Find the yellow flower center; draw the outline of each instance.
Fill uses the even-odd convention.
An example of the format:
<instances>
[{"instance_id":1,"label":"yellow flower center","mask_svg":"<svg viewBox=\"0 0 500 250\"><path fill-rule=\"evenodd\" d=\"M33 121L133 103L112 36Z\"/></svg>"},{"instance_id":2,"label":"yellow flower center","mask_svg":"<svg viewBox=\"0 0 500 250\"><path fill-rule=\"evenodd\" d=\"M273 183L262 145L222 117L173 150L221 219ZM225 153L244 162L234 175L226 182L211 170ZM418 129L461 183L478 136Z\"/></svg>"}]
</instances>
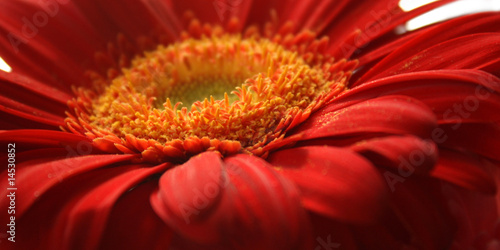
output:
<instances>
[{"instance_id":1,"label":"yellow flower center","mask_svg":"<svg viewBox=\"0 0 500 250\"><path fill-rule=\"evenodd\" d=\"M278 42L256 36L242 38L238 35L223 34L197 39L189 38L166 47L162 46L132 61L131 67L127 68L98 94L88 90L79 90L78 97L68 104L74 112L68 116L65 129L85 135L94 141L95 146L106 152L141 153L144 160L156 162L167 161L183 161L200 152L211 150L218 151L223 155L246 153L265 156L271 145L282 141L287 131L306 119L312 111L320 107L344 90L350 71L344 71L348 63L344 61L335 63L330 59L308 53L300 41L286 47Z\"/></svg>"}]
</instances>

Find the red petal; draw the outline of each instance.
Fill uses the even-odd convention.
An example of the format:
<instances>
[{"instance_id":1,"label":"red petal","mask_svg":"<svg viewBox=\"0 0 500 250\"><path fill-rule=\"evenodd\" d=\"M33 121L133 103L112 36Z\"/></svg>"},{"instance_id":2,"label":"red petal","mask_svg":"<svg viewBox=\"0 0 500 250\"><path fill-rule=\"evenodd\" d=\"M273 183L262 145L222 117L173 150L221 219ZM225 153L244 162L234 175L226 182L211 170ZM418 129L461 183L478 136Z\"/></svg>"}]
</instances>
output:
<instances>
[{"instance_id":1,"label":"red petal","mask_svg":"<svg viewBox=\"0 0 500 250\"><path fill-rule=\"evenodd\" d=\"M490 64L487 63L499 59L495 56L500 52L500 48L498 44L500 41L500 35L495 33L484 33L465 36L453 39L436 45L414 54L405 54L409 56L400 62L395 62L389 61L384 65L380 63L371 68L370 71L358 80L360 83L388 76L401 74L411 72L441 69L480 69Z\"/></svg>"},{"instance_id":2,"label":"red petal","mask_svg":"<svg viewBox=\"0 0 500 250\"><path fill-rule=\"evenodd\" d=\"M46 84L46 83L34 80L26 76L21 75L14 72L8 73L0 71L0 79L9 83L16 86L17 88L21 88L29 91L34 94L50 99L66 106L67 101L73 97L65 92Z\"/></svg>"},{"instance_id":3,"label":"red petal","mask_svg":"<svg viewBox=\"0 0 500 250\"><path fill-rule=\"evenodd\" d=\"M233 6L233 2L241 4L242 1L192 1L194 0L179 1L167 0L169 5L179 17L183 17L186 11L192 11L196 18L198 18L204 22L213 23L222 23L223 21L227 21L236 10L239 6Z\"/></svg>"},{"instance_id":4,"label":"red petal","mask_svg":"<svg viewBox=\"0 0 500 250\"><path fill-rule=\"evenodd\" d=\"M69 178L91 170L109 165L117 162L124 161L134 158L134 155L92 155L52 161L39 164L30 164L27 162L16 165L16 182L23 191L24 195L19 197L16 206L16 215L20 216L41 196L46 192L53 187ZM4 208L8 207L8 201L4 199L0 201L0 207ZM9 190L2 190L1 193L4 197ZM1 175L6 179L6 171Z\"/></svg>"},{"instance_id":5,"label":"red petal","mask_svg":"<svg viewBox=\"0 0 500 250\"><path fill-rule=\"evenodd\" d=\"M415 172L421 174L428 174L429 172L434 166L438 158L438 151L436 145L431 141L425 140L412 136L390 136L360 142L352 146L351 149L359 153L372 162L376 166L391 168L393 170L399 171L400 175L409 175Z\"/></svg>"},{"instance_id":6,"label":"red petal","mask_svg":"<svg viewBox=\"0 0 500 250\"><path fill-rule=\"evenodd\" d=\"M481 194L474 191L461 188L449 184L442 187L442 192L448 204L451 213L457 224L457 231L454 240L454 246L449 249L458 250L468 247L472 249L489 249L485 246L496 241L500 238L498 234L498 218L499 216L497 198L492 195Z\"/></svg>"},{"instance_id":7,"label":"red petal","mask_svg":"<svg viewBox=\"0 0 500 250\"><path fill-rule=\"evenodd\" d=\"M354 234L357 242L365 247L364 249L371 249L375 250L384 249L409 249L416 250L416 248L410 246L411 244L407 230L396 213L392 210L388 210L377 224L364 227L356 227Z\"/></svg>"},{"instance_id":8,"label":"red petal","mask_svg":"<svg viewBox=\"0 0 500 250\"><path fill-rule=\"evenodd\" d=\"M59 7L57 11L52 10L47 13L46 3L24 2L2 2L0 9L6 20L0 23L0 29L5 35L0 40L0 50L2 56L15 72L28 76L39 81L46 82L63 90L70 91L70 83L81 82L81 78L75 78L75 75L81 76L83 72L82 61L87 60L95 48L89 45L95 42L84 35L86 30L77 24L81 23L76 17L69 18L67 14L74 14L74 10L66 7L72 3L60 4L56 3ZM41 28L35 25L33 19L38 16L43 18L43 14L47 17L45 25ZM79 30L77 32L70 30ZM68 55L75 55L74 57Z\"/></svg>"},{"instance_id":9,"label":"red petal","mask_svg":"<svg viewBox=\"0 0 500 250\"><path fill-rule=\"evenodd\" d=\"M97 51L106 50L107 43L115 41L118 33L120 32L129 34L127 30L132 30L135 26L124 30L120 30L112 24L106 13L101 10L88 7L96 4L89 1L66 1L65 3L50 1L41 2L29 1L2 3L0 9L8 20L0 23L0 29L7 35L0 39L0 50L2 56L12 67L14 72L18 72L43 82L49 83L54 86L69 93L71 85L86 85L83 76L85 71L94 66L89 62ZM48 17L48 22L42 27L37 27L32 19L45 13ZM147 20L149 15L129 15L129 20L136 20L138 24L141 19ZM150 25L149 28L145 28L142 32L148 32L157 25ZM115 11L122 8L110 8Z\"/></svg>"},{"instance_id":10,"label":"red petal","mask_svg":"<svg viewBox=\"0 0 500 250\"><path fill-rule=\"evenodd\" d=\"M308 239L308 226L305 216L305 211L301 208L296 191L292 185L273 171L267 163L260 159L252 156L240 155L226 159L224 164L217 153L207 152L193 158L183 165L166 172L160 179L160 190L151 197L152 206L159 216L186 240L194 241L201 245L217 245L219 249L233 249L237 246L242 249L273 249L269 246L296 246L304 243L304 239ZM185 244L178 242L179 248L195 247L191 244Z\"/></svg>"},{"instance_id":11,"label":"red petal","mask_svg":"<svg viewBox=\"0 0 500 250\"><path fill-rule=\"evenodd\" d=\"M14 73L6 73L0 70L0 82L4 91L0 95L0 110L11 114L17 116L37 122L54 126L59 126L63 124L63 120L66 116L64 113L67 108L66 102L71 96L45 84L33 80L21 75ZM10 120L10 123L14 123L16 120Z\"/></svg>"},{"instance_id":12,"label":"red petal","mask_svg":"<svg viewBox=\"0 0 500 250\"><path fill-rule=\"evenodd\" d=\"M24 129L20 130L0 131L0 142L11 143L15 143L19 153L26 149L36 148L57 147L64 147L69 146L73 148L76 147L81 151L88 154L90 150L85 146L91 146L89 140L83 136L60 131L56 131L37 129ZM72 149L68 149L68 153L64 156L72 157L76 155L82 155Z\"/></svg>"},{"instance_id":13,"label":"red petal","mask_svg":"<svg viewBox=\"0 0 500 250\"><path fill-rule=\"evenodd\" d=\"M150 195L157 188L157 184L153 181L148 182L140 185L122 196L114 206L110 214L107 227L101 238L101 245L102 249L167 249L170 243L171 232L168 228L152 209L149 200Z\"/></svg>"},{"instance_id":14,"label":"red petal","mask_svg":"<svg viewBox=\"0 0 500 250\"><path fill-rule=\"evenodd\" d=\"M285 249L310 249L311 231L308 218L304 210L300 201L300 195L294 184L272 169L272 166L260 158L246 155L238 155L225 159L226 168L231 179L231 182L237 190L234 197L238 200L234 203L235 215L239 221L232 224L233 228L239 226L245 228L246 233L240 232L235 238L235 242L244 242L253 249L275 249L277 245ZM258 239L258 243L254 242Z\"/></svg>"},{"instance_id":15,"label":"red petal","mask_svg":"<svg viewBox=\"0 0 500 250\"><path fill-rule=\"evenodd\" d=\"M363 158L349 150L330 147L302 147L275 152L269 156L270 163L277 167L282 174L295 182L301 191L302 202L307 209L331 218L337 220L352 223L365 223L374 221L386 205L386 186L380 174L376 171L375 167Z\"/></svg>"},{"instance_id":16,"label":"red petal","mask_svg":"<svg viewBox=\"0 0 500 250\"><path fill-rule=\"evenodd\" d=\"M341 223L337 221L331 219L327 217L324 217L314 213L310 213L311 220L313 225L315 238L315 250L327 250L331 249L354 250L359 249L359 240L355 236L352 229L352 225Z\"/></svg>"},{"instance_id":17,"label":"red petal","mask_svg":"<svg viewBox=\"0 0 500 250\"><path fill-rule=\"evenodd\" d=\"M223 187L228 178L219 155L211 152L197 155L184 164L168 171L161 176L159 183L159 190L151 196L152 207L161 218L176 231L182 235L196 241L209 242L216 242L220 240L221 235L213 228L208 228L203 224L204 220L211 219L211 214L216 211L224 191ZM202 193L206 191L208 195Z\"/></svg>"},{"instance_id":18,"label":"red petal","mask_svg":"<svg viewBox=\"0 0 500 250\"><path fill-rule=\"evenodd\" d=\"M359 102L365 100L387 95L404 95L413 97L429 106L437 116L439 123L455 123L475 121L483 121L500 120L500 114L493 111L500 107L500 79L490 74L476 70L441 70L435 71L417 72L388 77L367 83L352 89L335 99L325 110L336 110ZM434 90L429 93L429 89Z\"/></svg>"},{"instance_id":19,"label":"red petal","mask_svg":"<svg viewBox=\"0 0 500 250\"><path fill-rule=\"evenodd\" d=\"M445 147L461 150L464 149L495 160L500 161L500 156L498 153L498 148L500 148L500 125L492 122L486 122L482 123L462 123L450 125L448 124L439 126L443 132L439 142Z\"/></svg>"},{"instance_id":20,"label":"red petal","mask_svg":"<svg viewBox=\"0 0 500 250\"><path fill-rule=\"evenodd\" d=\"M0 95L0 110L10 114L34 121L53 126L62 126L64 123L64 115L56 115L37 108L32 107L8 98L6 98Z\"/></svg>"},{"instance_id":21,"label":"red petal","mask_svg":"<svg viewBox=\"0 0 500 250\"><path fill-rule=\"evenodd\" d=\"M8 114L28 120L32 123L30 127L35 127L34 125L38 123L51 126L58 127L63 125L64 121L62 117L51 117L55 120L49 119L51 115L39 110L35 109L31 109L31 108L21 104L18 104L21 108L30 110L27 112L25 112L17 110L7 107L0 105L0 111L2 111ZM41 114L45 116L50 116L48 117L41 117L37 115L33 115L29 113L28 112L33 112L36 114ZM1 103L3 101L1 100L0 100ZM14 124L17 125L19 124Z\"/></svg>"},{"instance_id":22,"label":"red petal","mask_svg":"<svg viewBox=\"0 0 500 250\"><path fill-rule=\"evenodd\" d=\"M466 154L444 149L440 150L440 157L435 169L432 172L432 176L472 190L490 194L495 194L497 189L495 180L492 176L492 171L495 166L487 161L476 156Z\"/></svg>"},{"instance_id":23,"label":"red petal","mask_svg":"<svg viewBox=\"0 0 500 250\"><path fill-rule=\"evenodd\" d=\"M300 30L304 29L308 29L320 32L322 30L336 18L341 17L342 11L346 8L352 7L353 6L348 6L350 2L345 0L339 1L326 1L318 2L311 0L304 0L289 4L285 4L285 8L288 7L289 9L289 15L288 20L294 22L298 26L297 29ZM370 5L370 3L366 4L357 7L364 7Z\"/></svg>"},{"instance_id":24,"label":"red petal","mask_svg":"<svg viewBox=\"0 0 500 250\"><path fill-rule=\"evenodd\" d=\"M116 168L103 170L107 172L117 172L119 173L105 179L102 183L94 186L79 195L75 194L73 201L68 203L59 213L58 219L52 231L54 247L64 249L73 249L82 247L85 249L94 249L98 247L112 208L122 194L142 181L152 175L162 172L166 169L167 164L163 164L156 167L142 166L121 166ZM128 219L137 221L137 217Z\"/></svg>"},{"instance_id":25,"label":"red petal","mask_svg":"<svg viewBox=\"0 0 500 250\"><path fill-rule=\"evenodd\" d=\"M55 126L37 122L32 119L28 116L25 118L15 115L2 111L0 111L0 131L3 130L27 129L38 129L42 130L42 129L50 131L54 131L55 130L60 131L59 126Z\"/></svg>"},{"instance_id":26,"label":"red petal","mask_svg":"<svg viewBox=\"0 0 500 250\"><path fill-rule=\"evenodd\" d=\"M65 235L55 232L54 227L57 218L61 215L60 211L69 204L72 199L77 199L86 191L122 171L117 168L111 168L111 170L107 169L102 169L81 174L70 179L70 181L66 181L59 183L53 188L49 190L21 216L16 216L16 249L55 249L54 245L62 243L62 239ZM16 202L20 198L26 198L26 195L16 197ZM39 180L29 180L32 182ZM57 241L52 240L57 237ZM15 194L20 195L20 193Z\"/></svg>"},{"instance_id":27,"label":"red petal","mask_svg":"<svg viewBox=\"0 0 500 250\"><path fill-rule=\"evenodd\" d=\"M69 142L75 142L84 140L88 141L86 137L65 132L59 131L42 130L30 129L24 130L0 131L0 140L5 141L9 139L14 138L18 139L21 141L28 141L28 139L34 139L34 137L44 140L49 140Z\"/></svg>"},{"instance_id":28,"label":"red petal","mask_svg":"<svg viewBox=\"0 0 500 250\"><path fill-rule=\"evenodd\" d=\"M260 27L264 27L267 22L271 21L271 10L276 11L278 19L278 27L275 28L280 28L289 20L296 14L290 12L293 12L298 9L297 5L304 1L295 1L297 2L280 0L276 1L259 0L245 1L237 0L232 2L240 2L242 5L248 2L250 6L248 13L244 13L245 7L242 6L242 11L238 12L243 16L246 14L245 18L247 19L245 23L247 27L248 26L253 25L257 25ZM220 0L219 2L225 2L221 0ZM232 1L225 1L227 3Z\"/></svg>"},{"instance_id":29,"label":"red petal","mask_svg":"<svg viewBox=\"0 0 500 250\"><path fill-rule=\"evenodd\" d=\"M117 27L117 32L122 32L129 37L134 38L138 37L141 35L150 35L151 31L158 27L159 22L142 1L125 0L118 9L117 6L117 2L110 0L105 0L101 1L90 2L96 5L95 8L103 13L102 17L106 17L111 23ZM76 1L79 2L89 2L87 1Z\"/></svg>"},{"instance_id":30,"label":"red petal","mask_svg":"<svg viewBox=\"0 0 500 250\"><path fill-rule=\"evenodd\" d=\"M396 38L392 37L388 38L380 43L383 45L372 45L376 48L361 51L364 53L356 56L359 63L357 67L361 70L358 72L364 72L368 71L372 67L374 63L392 52L410 40L419 35L426 30L420 30L413 32L409 32L399 36ZM357 86L356 82L351 78L351 83L352 81L351 87ZM358 73L354 74L354 78L360 77Z\"/></svg>"},{"instance_id":31,"label":"red petal","mask_svg":"<svg viewBox=\"0 0 500 250\"><path fill-rule=\"evenodd\" d=\"M332 43L330 47L330 53L336 58L349 58L356 49L361 48L372 41L381 36L392 33L395 27L421 14L452 1L453 0L444 0L435 2L409 12L404 12L398 5L399 1L389 0L383 0L381 1L346 1L349 2L335 19L318 19L321 21L331 20L332 21L321 23L325 29L321 33L332 37L341 39L332 39ZM335 8L325 8L317 12L323 12L328 16L330 9L335 13ZM344 5L338 1L329 1L332 6L337 4ZM354 36L350 36L354 32L358 33ZM317 5L315 1L311 1L313 4ZM308 15L307 18L312 18Z\"/></svg>"},{"instance_id":32,"label":"red petal","mask_svg":"<svg viewBox=\"0 0 500 250\"><path fill-rule=\"evenodd\" d=\"M298 127L295 133L304 133L303 139L313 139L325 137L340 136L350 136L362 134L377 133L400 134L413 134L422 137L429 137L432 131L436 126L436 119L430 109L418 101L412 98L399 96L386 96L369 100L344 108L336 109L335 104L328 106L312 115L308 120Z\"/></svg>"},{"instance_id":33,"label":"red petal","mask_svg":"<svg viewBox=\"0 0 500 250\"><path fill-rule=\"evenodd\" d=\"M16 164L28 161L31 163L29 164L41 163L49 161L53 161L55 159L61 159L65 157L69 154L68 150L65 148L44 148L40 149L30 150L23 151L18 150L15 152ZM8 155L6 154L0 157L0 161L8 162ZM16 148L19 149L18 146L16 143Z\"/></svg>"},{"instance_id":34,"label":"red petal","mask_svg":"<svg viewBox=\"0 0 500 250\"><path fill-rule=\"evenodd\" d=\"M417 249L432 249L437 250L444 249L448 249L454 236L456 228L449 211L447 202L440 193L442 188L439 183L429 178L415 178L418 176L412 176L412 178L406 178L403 183L396 186L395 190L391 195L391 199L393 212L401 221L397 223L403 224L408 235L409 233L409 240L412 246ZM391 224L396 223L393 221L382 221L383 224Z\"/></svg>"},{"instance_id":35,"label":"red petal","mask_svg":"<svg viewBox=\"0 0 500 250\"><path fill-rule=\"evenodd\" d=\"M406 61L410 56L415 55L422 51L435 45L455 38L471 34L490 32L494 32L498 31L498 25L500 21L500 17L495 13L481 13L477 14L460 17L440 24L420 32L418 36L402 46L396 49L389 55L376 65L369 73L364 76L362 81L358 81L355 85L364 83L370 79L374 79L374 76L388 69L394 65ZM442 54L446 51L437 51L438 54ZM456 59L460 61L460 57ZM445 52L448 54L451 52Z\"/></svg>"}]
</instances>

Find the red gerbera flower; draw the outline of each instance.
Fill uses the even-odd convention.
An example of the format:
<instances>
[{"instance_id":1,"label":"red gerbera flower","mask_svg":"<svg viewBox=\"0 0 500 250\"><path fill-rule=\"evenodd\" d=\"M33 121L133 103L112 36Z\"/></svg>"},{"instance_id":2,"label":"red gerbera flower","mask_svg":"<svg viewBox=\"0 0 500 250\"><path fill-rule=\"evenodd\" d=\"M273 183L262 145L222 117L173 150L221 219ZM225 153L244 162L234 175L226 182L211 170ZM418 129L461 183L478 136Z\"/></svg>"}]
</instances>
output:
<instances>
[{"instance_id":1,"label":"red gerbera flower","mask_svg":"<svg viewBox=\"0 0 500 250\"><path fill-rule=\"evenodd\" d=\"M401 32L399 27L414 17L452 1L442 0L405 13L395 1L255 1L233 0L193 1L123 1L46 0L42 1L1 1L0 54L12 67L12 73L1 72L0 115L0 140L4 146L0 211L3 229L0 233L2 249L404 249L498 249L500 242L497 185L499 178L500 113L500 14L491 12L465 16L413 31Z\"/></svg>"}]
</instances>

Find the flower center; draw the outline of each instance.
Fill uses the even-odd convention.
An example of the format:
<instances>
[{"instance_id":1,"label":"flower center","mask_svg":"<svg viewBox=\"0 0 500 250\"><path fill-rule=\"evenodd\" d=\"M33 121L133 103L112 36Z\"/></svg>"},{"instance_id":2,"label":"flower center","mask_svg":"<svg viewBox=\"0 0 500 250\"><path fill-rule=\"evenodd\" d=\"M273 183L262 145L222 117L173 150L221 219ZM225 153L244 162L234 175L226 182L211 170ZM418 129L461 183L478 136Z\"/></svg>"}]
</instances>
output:
<instances>
[{"instance_id":1,"label":"flower center","mask_svg":"<svg viewBox=\"0 0 500 250\"><path fill-rule=\"evenodd\" d=\"M237 35L224 35L191 39L166 46L160 46L154 51L132 61L131 67L122 70L122 74L112 80L108 86L98 94L85 90L80 90L77 98L68 104L76 112L67 118L65 129L88 136L97 147L107 152L141 153L145 161L159 161L186 160L191 156L207 150L215 150L224 155L245 152L265 156L271 145L282 141L288 131L308 117L310 113L343 91L350 72L344 72L346 61L334 63L332 59L306 57L296 45L291 49L265 38L242 38Z\"/></svg>"}]
</instances>

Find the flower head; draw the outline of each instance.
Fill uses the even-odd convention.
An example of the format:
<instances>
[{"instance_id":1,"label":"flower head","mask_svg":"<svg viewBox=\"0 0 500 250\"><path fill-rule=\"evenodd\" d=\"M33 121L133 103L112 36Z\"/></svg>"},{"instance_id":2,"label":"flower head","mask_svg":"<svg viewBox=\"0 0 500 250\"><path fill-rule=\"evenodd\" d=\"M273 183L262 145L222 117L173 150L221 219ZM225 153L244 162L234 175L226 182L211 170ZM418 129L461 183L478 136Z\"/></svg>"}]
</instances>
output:
<instances>
[{"instance_id":1,"label":"flower head","mask_svg":"<svg viewBox=\"0 0 500 250\"><path fill-rule=\"evenodd\" d=\"M12 72L1 72L0 115L0 141L10 149L0 157L9 164L0 177L10 185L0 191L1 224L9 225L7 238L0 238L2 249L371 249L490 249L498 246L498 204L500 121L499 13L488 12L464 16L411 31L401 29L408 20L452 1L442 0L405 12L397 5L399 1L264 1L226 0L202 1L82 1L49 0L45 1L0 1L0 29L7 35L0 38L0 54L12 68Z\"/></svg>"},{"instance_id":2,"label":"flower head","mask_svg":"<svg viewBox=\"0 0 500 250\"><path fill-rule=\"evenodd\" d=\"M172 44L167 47L160 46L154 51L132 61L132 65L103 87L101 81L96 81L95 89L101 89L97 94L81 88L78 97L69 102L69 107L72 112L66 122L64 130L87 136L94 141L97 147L107 152L133 153L140 152L145 160L153 162L181 161L204 151L217 151L226 156L242 152L262 156L268 154L268 148L282 141L286 132L305 120L313 112L330 101L345 89L345 85L356 63L343 60L336 63L333 58L310 52L325 44L326 40L316 40L313 33L303 33L280 43L280 37L262 38L258 34L247 32L247 37L225 34L219 26L211 32L196 40L189 35L184 41ZM198 22L193 20L190 27L196 26Z\"/></svg>"}]
</instances>

